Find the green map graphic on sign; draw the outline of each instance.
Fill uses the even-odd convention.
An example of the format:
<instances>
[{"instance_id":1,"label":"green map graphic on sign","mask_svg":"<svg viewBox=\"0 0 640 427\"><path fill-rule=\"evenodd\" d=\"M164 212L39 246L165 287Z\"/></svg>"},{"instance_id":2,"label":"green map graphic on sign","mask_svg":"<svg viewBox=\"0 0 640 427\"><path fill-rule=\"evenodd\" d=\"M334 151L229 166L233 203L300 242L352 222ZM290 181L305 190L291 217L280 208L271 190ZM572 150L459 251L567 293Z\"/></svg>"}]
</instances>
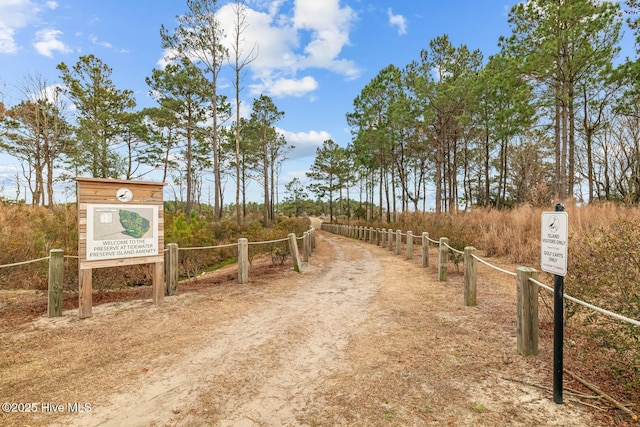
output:
<instances>
[{"instance_id":1,"label":"green map graphic on sign","mask_svg":"<svg viewBox=\"0 0 640 427\"><path fill-rule=\"evenodd\" d=\"M119 211L120 223L125 229L124 233L132 237L137 238L141 238L150 228L150 222L145 218L138 213L126 210L120 209Z\"/></svg>"}]
</instances>

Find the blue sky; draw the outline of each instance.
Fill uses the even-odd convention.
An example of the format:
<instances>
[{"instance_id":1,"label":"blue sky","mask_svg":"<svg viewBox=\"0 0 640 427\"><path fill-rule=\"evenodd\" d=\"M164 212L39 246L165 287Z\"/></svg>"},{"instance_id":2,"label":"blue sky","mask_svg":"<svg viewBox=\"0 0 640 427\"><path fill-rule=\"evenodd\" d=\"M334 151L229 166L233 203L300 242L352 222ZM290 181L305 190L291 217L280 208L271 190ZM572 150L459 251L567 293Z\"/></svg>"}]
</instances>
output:
<instances>
[{"instance_id":1,"label":"blue sky","mask_svg":"<svg viewBox=\"0 0 640 427\"><path fill-rule=\"evenodd\" d=\"M253 98L263 93L270 96L286 116L276 126L295 147L284 164L280 180L281 188L294 177L304 178L317 148L325 139L332 139L343 147L352 140L344 115L352 110L353 99L381 69L390 64L403 67L418 56L434 37L448 34L454 46L465 44L471 49L480 49L486 57L497 52L498 37L510 33L506 15L516 0L247 0L249 26L246 33L248 44L259 46L257 59L251 63L242 97L245 109L249 109ZM161 66L164 54L159 34L161 24L172 29L176 24L175 16L186 12L186 2L181 0L119 0L97 1L75 0L0 0L0 98L8 107L20 101L18 88L29 74L43 76L49 84L59 84L58 63L74 66L80 55L94 54L113 69L112 79L118 88L134 90L139 108L156 105L149 95L145 79L153 69ZM0 160L0 196L15 198L16 161L3 155ZM221 92L233 99L230 68L221 75ZM227 1L219 1L221 22L230 22ZM229 181L227 187L234 188L233 182ZM224 202L231 202L231 195Z\"/></svg>"}]
</instances>

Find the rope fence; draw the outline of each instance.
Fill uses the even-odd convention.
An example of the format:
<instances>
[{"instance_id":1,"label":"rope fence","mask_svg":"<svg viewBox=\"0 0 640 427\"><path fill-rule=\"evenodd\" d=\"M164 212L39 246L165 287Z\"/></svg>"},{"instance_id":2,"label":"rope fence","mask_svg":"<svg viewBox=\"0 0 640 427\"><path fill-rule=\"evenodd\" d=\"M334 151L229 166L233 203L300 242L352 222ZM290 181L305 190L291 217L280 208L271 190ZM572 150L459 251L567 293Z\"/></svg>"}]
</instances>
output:
<instances>
[{"instance_id":1,"label":"rope fence","mask_svg":"<svg viewBox=\"0 0 640 427\"><path fill-rule=\"evenodd\" d=\"M164 272L165 288L165 295L175 295L177 291L179 275L179 251L186 251L220 249L232 247L238 247L238 284L246 284L249 280L249 266L248 245L261 245L285 242L289 243L289 251L288 255L292 257L293 263L293 269L297 272L302 272L302 265L297 242L301 240L303 244L303 256L304 262L308 262L311 254L315 248L315 229L312 227L298 238L293 232L285 238L266 241L250 242L245 238L240 238L237 243L197 247L179 247L174 243L167 244L163 251L165 264ZM64 258L79 259L79 255L65 255L61 249L51 249L49 256L26 261L0 265L0 269L25 265L47 260L49 261L48 294L49 299L48 310L48 317L58 317L62 315L62 294L64 279Z\"/></svg>"},{"instance_id":2,"label":"rope fence","mask_svg":"<svg viewBox=\"0 0 640 427\"><path fill-rule=\"evenodd\" d=\"M601 308L578 299L568 295L564 295L564 298L570 301L578 304L607 316L636 326L640 326L640 321L633 319L605 309ZM554 292L554 289L534 279L528 279L544 289L552 293Z\"/></svg>"},{"instance_id":3,"label":"rope fence","mask_svg":"<svg viewBox=\"0 0 640 427\"><path fill-rule=\"evenodd\" d=\"M288 238L282 238L284 239L279 239L267 241L257 242L248 242L249 245L256 245L267 244L278 243L288 241Z\"/></svg>"},{"instance_id":4,"label":"rope fence","mask_svg":"<svg viewBox=\"0 0 640 427\"><path fill-rule=\"evenodd\" d=\"M507 270L494 265L480 258L473 254L473 258L483 264L491 268L509 275L516 277L518 275L515 273Z\"/></svg>"},{"instance_id":5,"label":"rope fence","mask_svg":"<svg viewBox=\"0 0 640 427\"><path fill-rule=\"evenodd\" d=\"M514 272L498 267L475 255L475 248L467 246L463 252L449 245L448 238L442 237L438 240L431 239L426 231L421 234L422 244L422 261L423 267L429 266L429 244L437 244L439 248L438 255L438 281L447 282L448 260L450 252L464 256L465 291L465 305L476 305L476 274L475 261L508 275L517 278L517 286L526 287L535 284L550 292L554 292L552 288L536 280L537 273L535 269L523 267ZM410 230L404 233L400 230L375 229L371 227L365 227L322 223L323 230L377 244L390 250L394 250L397 255L401 253L402 237L405 236L406 252L407 259L411 259L414 240L416 238ZM564 299L631 325L640 326L640 321L610 311L578 299L569 295L563 294ZM537 338L523 337L523 341L529 341L533 344L528 348L522 349L526 353L537 354ZM533 316L534 307L525 308L519 307L525 311L530 310ZM537 326L530 334L537 334ZM537 304L534 311L537 317Z\"/></svg>"},{"instance_id":6,"label":"rope fence","mask_svg":"<svg viewBox=\"0 0 640 427\"><path fill-rule=\"evenodd\" d=\"M34 263L45 260L49 260L51 258L48 256L36 259L25 261L13 263L8 264L0 265L0 268L5 268L12 267Z\"/></svg>"},{"instance_id":7,"label":"rope fence","mask_svg":"<svg viewBox=\"0 0 640 427\"><path fill-rule=\"evenodd\" d=\"M554 289L537 280L538 271L529 267L518 267L516 273L492 264L475 255L476 248L468 246L462 251L450 246L448 237L441 237L438 241L430 238L428 232L424 232L419 236L414 236L410 230L406 232L355 226L322 223L322 230L376 244L391 251L395 248L395 254L401 254L402 239L405 235L406 256L409 261L413 258L412 254L413 244L416 238L421 237L422 243L422 267L429 267L429 244L438 244L438 281L447 282L447 274L449 253L462 254L464 263L464 305L469 306L476 306L477 273L476 261L503 273L516 278L517 296L517 350L520 355L528 355L538 354L539 323L538 312L538 287L554 294ZM599 307L563 293L563 298L572 302L621 322L640 327L640 321ZM460 259L455 259L456 267ZM556 392L554 383L554 401Z\"/></svg>"},{"instance_id":8,"label":"rope fence","mask_svg":"<svg viewBox=\"0 0 640 427\"><path fill-rule=\"evenodd\" d=\"M218 249L238 246L236 245L238 244L235 243L231 244L227 244L211 246L197 247L190 247L184 248L180 247L179 249L180 251L201 250Z\"/></svg>"},{"instance_id":9,"label":"rope fence","mask_svg":"<svg viewBox=\"0 0 640 427\"><path fill-rule=\"evenodd\" d=\"M464 254L464 252L456 249L452 247L446 243L444 245L453 252L459 254Z\"/></svg>"}]
</instances>

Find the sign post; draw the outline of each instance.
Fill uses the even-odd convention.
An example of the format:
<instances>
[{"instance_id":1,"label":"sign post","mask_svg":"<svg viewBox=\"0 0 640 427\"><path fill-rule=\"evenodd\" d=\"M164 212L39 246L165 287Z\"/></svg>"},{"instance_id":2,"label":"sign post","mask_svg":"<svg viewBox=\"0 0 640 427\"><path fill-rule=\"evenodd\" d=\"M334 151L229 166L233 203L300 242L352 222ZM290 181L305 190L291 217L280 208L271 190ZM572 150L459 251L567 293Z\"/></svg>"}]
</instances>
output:
<instances>
[{"instance_id":1,"label":"sign post","mask_svg":"<svg viewBox=\"0 0 640 427\"><path fill-rule=\"evenodd\" d=\"M555 212L542 212L541 233L541 270L554 274L554 311L553 394L554 402L558 404L563 403L563 386L562 382L563 368L563 353L564 291L564 277L567 273L568 235L568 215L564 210L564 205L559 203L555 207Z\"/></svg>"}]
</instances>

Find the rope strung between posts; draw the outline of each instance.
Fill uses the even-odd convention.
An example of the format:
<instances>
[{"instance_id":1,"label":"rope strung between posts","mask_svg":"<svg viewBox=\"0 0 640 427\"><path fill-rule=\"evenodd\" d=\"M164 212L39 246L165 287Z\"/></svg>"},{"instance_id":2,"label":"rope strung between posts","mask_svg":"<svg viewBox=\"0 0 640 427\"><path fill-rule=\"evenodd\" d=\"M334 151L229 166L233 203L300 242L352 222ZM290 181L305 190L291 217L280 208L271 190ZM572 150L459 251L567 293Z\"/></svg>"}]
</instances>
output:
<instances>
[{"instance_id":1,"label":"rope strung between posts","mask_svg":"<svg viewBox=\"0 0 640 427\"><path fill-rule=\"evenodd\" d=\"M0 265L0 268L10 267L24 265L41 261L50 259L49 255L48 257L44 257L27 261L12 263L10 264Z\"/></svg>"},{"instance_id":2,"label":"rope strung between posts","mask_svg":"<svg viewBox=\"0 0 640 427\"><path fill-rule=\"evenodd\" d=\"M451 250L455 253L460 254L464 254L464 252L456 249L452 247L446 243L444 243L444 247L445 246Z\"/></svg>"},{"instance_id":3,"label":"rope strung between posts","mask_svg":"<svg viewBox=\"0 0 640 427\"><path fill-rule=\"evenodd\" d=\"M239 245L236 243L230 243L232 244L218 245L214 246L198 247L192 247L186 248L180 247L179 250L195 250L210 249L214 249L230 247L236 247ZM272 240L268 241L252 242L248 242L248 245L255 245L273 243L285 242L289 240L288 238L283 238L281 239ZM300 240L304 238L304 236L296 237L297 240Z\"/></svg>"},{"instance_id":4,"label":"rope strung between posts","mask_svg":"<svg viewBox=\"0 0 640 427\"><path fill-rule=\"evenodd\" d=\"M531 278L529 278L529 280L546 290L553 294L554 293L554 289L539 281L535 279Z\"/></svg>"},{"instance_id":5,"label":"rope strung between posts","mask_svg":"<svg viewBox=\"0 0 640 427\"><path fill-rule=\"evenodd\" d=\"M508 274L515 277L517 274L513 272L503 269L492 264L480 258L475 255L472 255L472 257L481 263L501 272Z\"/></svg>"},{"instance_id":6,"label":"rope strung between posts","mask_svg":"<svg viewBox=\"0 0 640 427\"><path fill-rule=\"evenodd\" d=\"M265 244L270 243L276 243L288 241L288 238L282 238L284 239L270 240L272 241L254 242L248 242L249 245Z\"/></svg>"},{"instance_id":7,"label":"rope strung between posts","mask_svg":"<svg viewBox=\"0 0 640 427\"><path fill-rule=\"evenodd\" d=\"M636 326L640 326L640 321L621 315L585 302L564 293L564 298L568 300L610 317ZM472 257L476 260L485 265L496 270L515 277L518 274L498 267L484 260L473 254ZM536 284L549 292L553 293L554 289L535 279L529 278L530 281ZM461 254L465 253L456 249L444 242L445 246L454 252ZM427 237L427 240L435 244L439 244L440 242ZM399 233L403 236L407 234ZM414 235L416 238L420 236Z\"/></svg>"},{"instance_id":8,"label":"rope strung between posts","mask_svg":"<svg viewBox=\"0 0 640 427\"><path fill-rule=\"evenodd\" d=\"M428 237L426 238L431 242L435 244L439 244L439 241L438 240L434 240Z\"/></svg>"},{"instance_id":9,"label":"rope strung between posts","mask_svg":"<svg viewBox=\"0 0 640 427\"><path fill-rule=\"evenodd\" d=\"M50 256L46 256L48 257L44 257L36 259L25 261L8 264L2 265L0 265L0 268L11 267L15 266L24 265L50 259ZM79 256L75 255L64 255L63 258L74 259L79 259Z\"/></svg>"},{"instance_id":10,"label":"rope strung between posts","mask_svg":"<svg viewBox=\"0 0 640 427\"><path fill-rule=\"evenodd\" d=\"M181 247L178 248L179 251L190 250L198 250L211 249L215 249L229 247L237 247L237 243L233 243L231 244L219 245L215 246L197 247L189 247L185 248Z\"/></svg>"},{"instance_id":11,"label":"rope strung between posts","mask_svg":"<svg viewBox=\"0 0 640 427\"><path fill-rule=\"evenodd\" d=\"M640 321L633 319L627 317L593 305L570 296L564 293L564 298L568 300L598 312L602 314L624 322L629 323L636 326L640 326ZM554 292L554 289L548 286L533 278L529 278L529 280L548 291L552 293Z\"/></svg>"}]
</instances>

